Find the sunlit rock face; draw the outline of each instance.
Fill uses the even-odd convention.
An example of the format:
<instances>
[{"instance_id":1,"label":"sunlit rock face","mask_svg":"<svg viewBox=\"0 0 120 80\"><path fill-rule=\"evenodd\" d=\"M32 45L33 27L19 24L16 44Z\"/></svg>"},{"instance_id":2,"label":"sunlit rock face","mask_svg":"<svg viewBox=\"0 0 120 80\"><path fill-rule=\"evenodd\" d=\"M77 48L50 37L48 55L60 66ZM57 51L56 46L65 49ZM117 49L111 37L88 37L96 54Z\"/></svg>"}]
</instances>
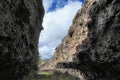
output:
<instances>
[{"instance_id":1,"label":"sunlit rock face","mask_svg":"<svg viewBox=\"0 0 120 80\"><path fill-rule=\"evenodd\" d=\"M72 63L59 63L57 66L60 68L73 68L81 71L83 75L85 80L119 80L120 78L119 73L120 75L120 6L119 8L120 3L119 0L96 0L92 5L92 6L89 13L90 15L91 20L87 23L88 30L88 34L87 37L82 44L79 44L76 49L76 58L75 56Z\"/></svg>"},{"instance_id":2,"label":"sunlit rock face","mask_svg":"<svg viewBox=\"0 0 120 80\"><path fill-rule=\"evenodd\" d=\"M88 29L86 25L90 20L90 17L89 12L91 8L91 6L94 1L95 0L86 0L84 3L83 8L78 11L75 16L73 20L72 25L71 25L67 35L66 35L62 41L62 43L56 48L54 56L46 63L45 64L41 66L41 70L47 70L45 69L50 70L55 69L56 63L61 62L71 62L72 60L73 55L76 53L76 46L83 43L83 42L86 38L88 33Z\"/></svg>"},{"instance_id":3,"label":"sunlit rock face","mask_svg":"<svg viewBox=\"0 0 120 80\"><path fill-rule=\"evenodd\" d=\"M38 54L37 47L39 36L39 34L42 29L42 20L44 13L43 7L42 4L42 0L0 0L0 80L28 80L27 76L29 75L31 71L37 70L37 66ZM26 79L23 79L24 78Z\"/></svg>"},{"instance_id":4,"label":"sunlit rock face","mask_svg":"<svg viewBox=\"0 0 120 80\"><path fill-rule=\"evenodd\" d=\"M77 35L81 33L81 29L79 29L76 27L72 27L70 29L67 36L64 39L61 45L56 49L56 53L54 57L49 61L48 60L49 64L55 61L55 60L59 62L64 62L57 65L57 68L70 68L78 70L81 72L84 78L84 80L120 80L120 38L120 9L119 4L120 6L120 1L118 0L86 0L86 4L85 2L83 9L80 12L76 18L78 19L78 24L80 25L84 25L85 24L87 32L87 36L83 37L84 39L82 42L78 41L79 42L76 48L76 46L75 45L76 51L73 51L73 48L68 48L68 46L73 45L70 43L69 42L70 41L75 40L73 38L74 37L76 36L76 40L82 35ZM68 51L68 55L67 53L68 56L70 52L74 52L71 54L75 54L75 55L72 62L67 62L69 61L69 57L68 60L63 57L65 51ZM82 18L84 18L83 21L87 21L86 23L84 22L79 22L81 19L80 15L85 16ZM77 29L79 30L78 31L76 35L75 34L74 36L75 32L74 29L76 30ZM86 13L87 13L88 17L86 19L85 14ZM69 40L68 42L67 42L64 42L68 40L66 39L69 38ZM73 24L76 22L77 24L77 21L74 22L73 20ZM71 40L70 39L69 37L72 37ZM78 26L81 27L82 29L82 26ZM90 3L87 2L91 1L90 2ZM75 43L73 43L74 46ZM55 64L50 64L53 65ZM84 11L85 13L83 13ZM67 57L66 55L65 57ZM58 53L59 52L61 53Z\"/></svg>"}]
</instances>

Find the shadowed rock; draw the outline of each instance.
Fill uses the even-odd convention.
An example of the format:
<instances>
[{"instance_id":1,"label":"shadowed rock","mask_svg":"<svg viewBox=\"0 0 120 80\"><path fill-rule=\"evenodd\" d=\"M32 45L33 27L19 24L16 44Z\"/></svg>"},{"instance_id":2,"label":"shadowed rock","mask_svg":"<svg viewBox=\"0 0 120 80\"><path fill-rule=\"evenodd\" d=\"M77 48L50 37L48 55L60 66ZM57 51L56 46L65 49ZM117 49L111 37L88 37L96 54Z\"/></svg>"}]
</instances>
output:
<instances>
[{"instance_id":1,"label":"shadowed rock","mask_svg":"<svg viewBox=\"0 0 120 80\"><path fill-rule=\"evenodd\" d=\"M38 52L37 47L39 36L39 34L42 29L42 20L44 13L43 7L42 4L42 0L0 0L0 80L28 80L31 71L33 71L37 70Z\"/></svg>"}]
</instances>

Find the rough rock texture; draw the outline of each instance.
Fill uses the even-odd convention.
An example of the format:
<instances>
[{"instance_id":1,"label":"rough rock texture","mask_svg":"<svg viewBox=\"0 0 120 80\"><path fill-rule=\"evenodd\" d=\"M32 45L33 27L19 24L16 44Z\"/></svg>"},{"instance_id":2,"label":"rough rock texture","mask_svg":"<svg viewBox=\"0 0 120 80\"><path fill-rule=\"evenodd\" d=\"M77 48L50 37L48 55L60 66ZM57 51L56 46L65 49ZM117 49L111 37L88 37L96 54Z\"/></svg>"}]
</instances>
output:
<instances>
[{"instance_id":1,"label":"rough rock texture","mask_svg":"<svg viewBox=\"0 0 120 80\"><path fill-rule=\"evenodd\" d=\"M72 76L78 78L78 80L84 80L84 76L83 78L81 71L77 69L76 71L76 69L66 68L57 68L53 71L56 72L60 72L64 74L67 73ZM76 80L76 79L75 78L75 80Z\"/></svg>"},{"instance_id":2,"label":"rough rock texture","mask_svg":"<svg viewBox=\"0 0 120 80\"><path fill-rule=\"evenodd\" d=\"M60 67L65 67L79 69L84 75L85 80L120 80L120 1L118 0L96 0L92 5L92 7L89 13L91 18L91 21L87 24L88 30L88 36L84 42L78 46L77 47L76 58L74 58L73 63L59 63L59 65L57 66L63 65Z\"/></svg>"},{"instance_id":3,"label":"rough rock texture","mask_svg":"<svg viewBox=\"0 0 120 80\"><path fill-rule=\"evenodd\" d=\"M42 0L0 0L0 80L22 80L24 79L23 78L23 77L28 76L32 69L33 70L37 70L37 66L38 54L37 47L39 36L39 34L42 29L42 20L44 13L43 7L42 4ZM24 80L27 80L29 79L25 78Z\"/></svg>"},{"instance_id":4,"label":"rough rock texture","mask_svg":"<svg viewBox=\"0 0 120 80\"><path fill-rule=\"evenodd\" d=\"M41 66L41 70L47 70L45 69L50 70L51 70L55 68L56 63L61 62L68 62L72 61L72 57L75 53L76 51L76 47L78 44L82 44L82 43L85 39L87 36L88 30L86 25L89 20L90 20L89 11L94 0L86 0L84 3L83 8L79 10L73 20L73 21L72 25L71 25L68 33L62 41L62 42L56 49L54 56L47 62L43 65Z\"/></svg>"}]
</instances>

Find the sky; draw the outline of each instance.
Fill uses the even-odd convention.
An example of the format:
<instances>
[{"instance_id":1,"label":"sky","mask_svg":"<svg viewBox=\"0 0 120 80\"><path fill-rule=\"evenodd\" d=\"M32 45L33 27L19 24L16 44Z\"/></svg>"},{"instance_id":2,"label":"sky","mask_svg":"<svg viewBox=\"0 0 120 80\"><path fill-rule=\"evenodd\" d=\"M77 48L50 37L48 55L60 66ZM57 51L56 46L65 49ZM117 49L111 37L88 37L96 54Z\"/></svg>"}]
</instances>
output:
<instances>
[{"instance_id":1,"label":"sky","mask_svg":"<svg viewBox=\"0 0 120 80\"><path fill-rule=\"evenodd\" d=\"M72 21L75 15L79 9L81 9L83 2L83 0L43 0L44 10L45 8L45 14L43 20L43 24L42 24L44 28L44 31L43 29L40 35L38 47L38 50L40 54L41 59L45 59L43 60L49 59L54 55L55 49L62 41L62 40L67 33L69 28L72 23Z\"/></svg>"}]
</instances>

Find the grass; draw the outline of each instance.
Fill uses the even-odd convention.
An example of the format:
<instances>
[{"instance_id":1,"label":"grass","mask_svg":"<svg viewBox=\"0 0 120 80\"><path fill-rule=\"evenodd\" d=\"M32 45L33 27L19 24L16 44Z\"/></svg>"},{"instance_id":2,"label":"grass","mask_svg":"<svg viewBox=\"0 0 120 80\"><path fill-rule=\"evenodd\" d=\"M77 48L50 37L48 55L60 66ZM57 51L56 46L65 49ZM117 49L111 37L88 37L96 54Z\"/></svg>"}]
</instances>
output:
<instances>
[{"instance_id":1,"label":"grass","mask_svg":"<svg viewBox=\"0 0 120 80\"><path fill-rule=\"evenodd\" d=\"M39 75L45 77L51 77L53 74L52 73L44 72L40 72Z\"/></svg>"}]
</instances>

